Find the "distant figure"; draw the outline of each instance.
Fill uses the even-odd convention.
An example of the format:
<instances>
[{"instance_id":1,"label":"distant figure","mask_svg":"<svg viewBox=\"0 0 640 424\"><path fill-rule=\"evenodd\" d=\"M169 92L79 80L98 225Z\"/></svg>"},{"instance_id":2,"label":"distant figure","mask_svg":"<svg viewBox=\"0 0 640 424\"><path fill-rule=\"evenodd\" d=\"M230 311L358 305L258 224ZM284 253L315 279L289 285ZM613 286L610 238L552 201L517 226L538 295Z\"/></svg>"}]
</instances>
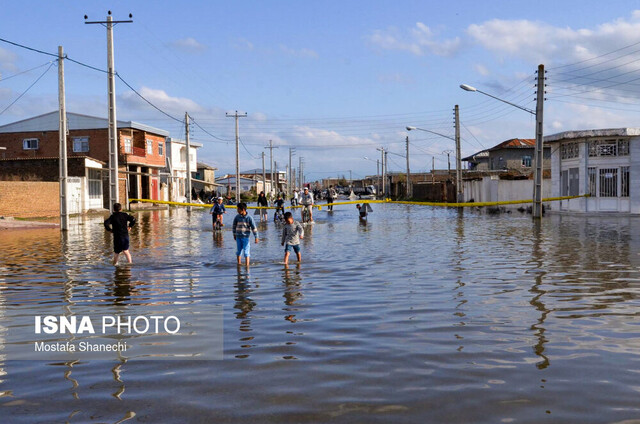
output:
<instances>
[{"instance_id":1,"label":"distant figure","mask_svg":"<svg viewBox=\"0 0 640 424\"><path fill-rule=\"evenodd\" d=\"M275 212L276 216L279 212L282 213L283 215L285 214L284 205L285 202L282 194L279 194L277 199L275 203L275 207L276 207Z\"/></svg>"},{"instance_id":2,"label":"distant figure","mask_svg":"<svg viewBox=\"0 0 640 424\"><path fill-rule=\"evenodd\" d=\"M313 213L314 197L309 191L308 187L304 187L304 192L300 198L300 202L303 207L302 211L305 209L307 209L309 213L309 221L313 223Z\"/></svg>"},{"instance_id":3,"label":"distant figure","mask_svg":"<svg viewBox=\"0 0 640 424\"><path fill-rule=\"evenodd\" d=\"M333 187L333 185L330 185L328 190L327 193L327 203L330 204L334 202L337 197L337 193ZM329 211L333 211L333 206L331 205L327 207Z\"/></svg>"},{"instance_id":4,"label":"distant figure","mask_svg":"<svg viewBox=\"0 0 640 424\"><path fill-rule=\"evenodd\" d=\"M198 198L197 193L194 187L193 189L192 187L191 192L191 199L193 200L197 200Z\"/></svg>"},{"instance_id":5,"label":"distant figure","mask_svg":"<svg viewBox=\"0 0 640 424\"><path fill-rule=\"evenodd\" d=\"M367 219L367 205L365 204L362 205L358 204L357 203L356 207L359 211L359 215L360 219Z\"/></svg>"},{"instance_id":6,"label":"distant figure","mask_svg":"<svg viewBox=\"0 0 640 424\"><path fill-rule=\"evenodd\" d=\"M223 203L223 197L218 197L213 205L210 210L210 214L212 215L212 226L215 231L215 227L216 221L219 221L221 227L225 226L223 225L223 214L226 214L226 209Z\"/></svg>"},{"instance_id":7,"label":"distant figure","mask_svg":"<svg viewBox=\"0 0 640 424\"><path fill-rule=\"evenodd\" d=\"M203 187L199 192L199 196L200 200L205 201L205 192Z\"/></svg>"},{"instance_id":8,"label":"distant figure","mask_svg":"<svg viewBox=\"0 0 640 424\"><path fill-rule=\"evenodd\" d=\"M297 188L295 191L294 189L292 201L292 206L297 206L299 203L299 196Z\"/></svg>"},{"instance_id":9,"label":"distant figure","mask_svg":"<svg viewBox=\"0 0 640 424\"><path fill-rule=\"evenodd\" d=\"M284 264L287 266L290 254L290 250L293 250L296 254L298 262L301 262L300 244L300 240L304 238L304 228L300 223L294 220L291 212L284 213L285 225L282 232L281 245L285 246Z\"/></svg>"},{"instance_id":10,"label":"distant figure","mask_svg":"<svg viewBox=\"0 0 640 424\"><path fill-rule=\"evenodd\" d=\"M122 205L116 202L113 206L114 211L112 215L104 221L104 226L106 230L113 233L113 240L114 250L113 265L117 265L120 253L124 253L125 257L130 265L133 262L129 250L130 241L129 238L129 229L135 225L136 221L132 215L122 212Z\"/></svg>"},{"instance_id":11,"label":"distant figure","mask_svg":"<svg viewBox=\"0 0 640 424\"><path fill-rule=\"evenodd\" d=\"M234 218L232 230L234 238L237 244L237 249L236 253L238 266L242 264L241 259L244 255L246 259L246 265L250 266L250 236L253 231L255 242L258 243L259 241L257 229L253 218L247 214L247 206L245 202L240 202L237 207L238 215Z\"/></svg>"},{"instance_id":12,"label":"distant figure","mask_svg":"<svg viewBox=\"0 0 640 424\"><path fill-rule=\"evenodd\" d=\"M265 195L264 191L260 191L257 201L257 206L260 207L265 207L265 208L269 206L269 203ZM260 222L267 221L268 217L267 216L268 210L266 209L260 209Z\"/></svg>"}]
</instances>

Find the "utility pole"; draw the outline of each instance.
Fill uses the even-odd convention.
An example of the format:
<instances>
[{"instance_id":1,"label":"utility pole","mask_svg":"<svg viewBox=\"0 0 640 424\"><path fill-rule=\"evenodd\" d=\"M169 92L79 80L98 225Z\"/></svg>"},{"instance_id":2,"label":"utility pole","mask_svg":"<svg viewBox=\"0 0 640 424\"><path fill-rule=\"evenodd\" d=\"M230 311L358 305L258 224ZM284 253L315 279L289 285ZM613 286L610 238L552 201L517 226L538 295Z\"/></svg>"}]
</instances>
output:
<instances>
[{"instance_id":1,"label":"utility pole","mask_svg":"<svg viewBox=\"0 0 640 424\"><path fill-rule=\"evenodd\" d=\"M186 187L188 203L194 202L191 193L192 189L191 180L191 176L190 145L189 119L188 112L185 112L185 132L186 154L186 172L187 176L186 183ZM191 212L191 206L187 206L187 212Z\"/></svg>"},{"instance_id":2,"label":"utility pole","mask_svg":"<svg viewBox=\"0 0 640 424\"><path fill-rule=\"evenodd\" d=\"M272 175L275 175L275 191L276 196L279 191L279 175L277 169L277 160L275 163L275 174L273 174L273 168L272 171ZM274 182L274 181L272 181L272 185Z\"/></svg>"},{"instance_id":3,"label":"utility pole","mask_svg":"<svg viewBox=\"0 0 640 424\"><path fill-rule=\"evenodd\" d=\"M384 174L385 180L383 183L383 184L385 187L385 193L388 193L387 187L388 171L388 153L385 149L384 154L384 168L383 172ZM388 186L390 192L390 185L389 187Z\"/></svg>"},{"instance_id":4,"label":"utility pole","mask_svg":"<svg viewBox=\"0 0 640 424\"><path fill-rule=\"evenodd\" d=\"M300 157L299 155L299 165L298 170L299 176L298 180L300 187L301 191L302 190L304 185L303 174L303 157Z\"/></svg>"},{"instance_id":5,"label":"utility pole","mask_svg":"<svg viewBox=\"0 0 640 424\"><path fill-rule=\"evenodd\" d=\"M406 136L406 178L407 176L406 183L406 198L409 199L411 195L411 187L412 187L410 171L409 158L409 138L410 137Z\"/></svg>"},{"instance_id":6,"label":"utility pole","mask_svg":"<svg viewBox=\"0 0 640 424\"><path fill-rule=\"evenodd\" d=\"M265 154L263 150L261 157L262 155L262 174L263 188L263 192L264 190L266 195L266 183L265 164Z\"/></svg>"},{"instance_id":7,"label":"utility pole","mask_svg":"<svg viewBox=\"0 0 640 424\"><path fill-rule=\"evenodd\" d=\"M270 175L272 187L273 189L274 179L274 175L273 168L274 164L273 157L273 148L277 149L279 147L275 146L274 148L272 140L269 140L269 146L264 147L270 150Z\"/></svg>"},{"instance_id":8,"label":"utility pole","mask_svg":"<svg viewBox=\"0 0 640 424\"><path fill-rule=\"evenodd\" d=\"M106 21L85 21L86 24L98 24L105 25L107 29L108 86L109 114L108 118L109 124L109 190L110 196L109 203L110 211L113 212L113 205L119 201L118 157L119 148L118 147L118 139L116 113L115 78L113 41L113 25L120 23L130 23L134 21L130 20L113 21L110 10ZM131 13L128 18L132 18ZM85 20L88 18L85 14Z\"/></svg>"},{"instance_id":9,"label":"utility pole","mask_svg":"<svg viewBox=\"0 0 640 424\"><path fill-rule=\"evenodd\" d=\"M543 160L543 111L545 88L545 75L544 64L538 66L537 84L536 95L537 93L536 114L536 132L535 161L536 165L534 179L533 206L532 214L534 219L538 219L542 217L542 194Z\"/></svg>"},{"instance_id":10,"label":"utility pole","mask_svg":"<svg viewBox=\"0 0 640 424\"><path fill-rule=\"evenodd\" d=\"M448 172L449 178L451 173L450 155L450 154L454 152L450 150L446 150L441 153L448 155L447 156Z\"/></svg>"},{"instance_id":11,"label":"utility pole","mask_svg":"<svg viewBox=\"0 0 640 424\"><path fill-rule=\"evenodd\" d=\"M435 156L432 156L432 167L431 171L432 175L432 184L436 183L435 182Z\"/></svg>"},{"instance_id":12,"label":"utility pole","mask_svg":"<svg viewBox=\"0 0 640 424\"><path fill-rule=\"evenodd\" d=\"M350 187L352 184L352 170L349 170L349 176L350 174L349 182Z\"/></svg>"},{"instance_id":13,"label":"utility pole","mask_svg":"<svg viewBox=\"0 0 640 424\"><path fill-rule=\"evenodd\" d=\"M67 195L68 191L67 180L68 176L67 161L67 130L66 107L65 93L64 72L64 59L63 46L58 46L58 56L59 112L59 182L60 204L60 227L61 231L67 231L69 226L68 199Z\"/></svg>"},{"instance_id":14,"label":"utility pole","mask_svg":"<svg viewBox=\"0 0 640 424\"><path fill-rule=\"evenodd\" d=\"M385 164L386 166L385 157L385 149L383 147L375 149L381 152L381 169L382 189L382 195L384 199L384 197L386 193L386 189L385 168Z\"/></svg>"},{"instance_id":15,"label":"utility pole","mask_svg":"<svg viewBox=\"0 0 640 424\"><path fill-rule=\"evenodd\" d=\"M461 164L460 129L459 106L455 105L454 111L455 121L455 131L456 153L456 179L457 199L458 204L463 201L462 173Z\"/></svg>"},{"instance_id":16,"label":"utility pole","mask_svg":"<svg viewBox=\"0 0 640 424\"><path fill-rule=\"evenodd\" d=\"M292 156L295 152L295 148L290 147L289 150L289 156L288 177L288 184L287 195L290 199L292 195L292 191L295 186L293 184L293 180L294 180L293 176L296 172L293 172L292 163Z\"/></svg>"},{"instance_id":17,"label":"utility pole","mask_svg":"<svg viewBox=\"0 0 640 424\"><path fill-rule=\"evenodd\" d=\"M376 173L377 185L376 196L380 196L381 192L380 184L381 180L380 169L380 161L378 158L376 161Z\"/></svg>"},{"instance_id":18,"label":"utility pole","mask_svg":"<svg viewBox=\"0 0 640 424\"><path fill-rule=\"evenodd\" d=\"M240 203L240 185L239 162L239 121L238 123L239 118L247 116L247 113L239 113L236 109L235 113L226 113L226 116L235 118L235 130L236 152L236 204Z\"/></svg>"}]
</instances>

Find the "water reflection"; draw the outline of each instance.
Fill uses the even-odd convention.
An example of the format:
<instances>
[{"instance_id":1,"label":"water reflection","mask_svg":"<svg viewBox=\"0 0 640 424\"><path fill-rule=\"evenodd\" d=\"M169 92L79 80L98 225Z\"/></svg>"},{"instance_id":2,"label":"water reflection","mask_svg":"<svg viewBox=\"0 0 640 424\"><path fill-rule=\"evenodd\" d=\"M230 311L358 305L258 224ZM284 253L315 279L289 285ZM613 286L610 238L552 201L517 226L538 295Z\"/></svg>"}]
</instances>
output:
<instances>
[{"instance_id":1,"label":"water reflection","mask_svg":"<svg viewBox=\"0 0 640 424\"><path fill-rule=\"evenodd\" d=\"M546 274L545 267L545 253L542 248L542 224L541 220L533 220L532 237L533 241L531 258L529 263L535 266L526 272L534 275L534 283L530 290L534 297L530 300L530 304L541 313L536 323L531 326L531 329L534 333L537 339L537 343L533 346L533 352L543 360L535 364L538 369L546 369L550 364L549 358L545 353L545 345L548 341L545 335L546 329L544 325L547 318L550 312L545 305L543 297L547 292L543 289L544 278Z\"/></svg>"},{"instance_id":2,"label":"water reflection","mask_svg":"<svg viewBox=\"0 0 640 424\"><path fill-rule=\"evenodd\" d=\"M285 300L285 306L283 309L286 314L285 319L291 322L297 322L295 313L299 310L295 307L295 303L303 297L301 289L302 285L302 279L300 271L301 269L301 264L297 263L294 270L289 265L285 265L284 267L282 279L285 287L283 296Z\"/></svg>"}]
</instances>

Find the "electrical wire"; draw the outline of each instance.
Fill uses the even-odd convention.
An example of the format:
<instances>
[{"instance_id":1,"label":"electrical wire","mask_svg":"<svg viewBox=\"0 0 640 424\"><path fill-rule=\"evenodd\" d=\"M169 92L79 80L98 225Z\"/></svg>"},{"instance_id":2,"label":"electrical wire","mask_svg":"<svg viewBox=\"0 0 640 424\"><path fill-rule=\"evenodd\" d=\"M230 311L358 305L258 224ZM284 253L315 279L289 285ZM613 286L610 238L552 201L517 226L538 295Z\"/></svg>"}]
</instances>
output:
<instances>
[{"instance_id":1,"label":"electrical wire","mask_svg":"<svg viewBox=\"0 0 640 424\"><path fill-rule=\"evenodd\" d=\"M0 82L2 82L18 76L32 71L47 65L53 63L53 61L50 61L43 64L27 70L11 75L7 77L0 77Z\"/></svg>"},{"instance_id":2,"label":"electrical wire","mask_svg":"<svg viewBox=\"0 0 640 424\"><path fill-rule=\"evenodd\" d=\"M1 115L5 112L11 107L27 93L46 73L50 70L53 65L53 62L51 62L45 71L30 85L12 102L1 111L0 110L0 115Z\"/></svg>"}]
</instances>

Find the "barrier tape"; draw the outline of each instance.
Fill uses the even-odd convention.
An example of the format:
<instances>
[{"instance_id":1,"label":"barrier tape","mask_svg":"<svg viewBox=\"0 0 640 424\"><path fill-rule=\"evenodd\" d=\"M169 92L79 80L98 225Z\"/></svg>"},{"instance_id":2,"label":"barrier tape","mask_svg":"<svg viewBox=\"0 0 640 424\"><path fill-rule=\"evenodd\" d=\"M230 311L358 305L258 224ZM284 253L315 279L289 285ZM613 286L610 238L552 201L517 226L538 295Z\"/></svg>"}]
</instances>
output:
<instances>
[{"instance_id":1,"label":"barrier tape","mask_svg":"<svg viewBox=\"0 0 640 424\"><path fill-rule=\"evenodd\" d=\"M376 203L383 203L404 204L443 207L481 207L532 203L533 199L505 201L485 202L464 202L460 203L440 202L399 201L392 201L388 199L382 200L372 200L364 199L362 200L354 201L338 202L322 204L316 204L312 206L319 210L327 206L336 206L353 204ZM211 208L214 204L190 203L165 201L146 199L129 199L130 202L141 202L182 206L189 206L196 207ZM591 196L588 194L583 195L554 197L541 199L544 202L567 200ZM247 209L276 209L275 206L264 207L252 206L248 206ZM295 206L284 206L284 208L293 209L304 207L301 205ZM236 206L234 205L224 205L227 206Z\"/></svg>"}]
</instances>

